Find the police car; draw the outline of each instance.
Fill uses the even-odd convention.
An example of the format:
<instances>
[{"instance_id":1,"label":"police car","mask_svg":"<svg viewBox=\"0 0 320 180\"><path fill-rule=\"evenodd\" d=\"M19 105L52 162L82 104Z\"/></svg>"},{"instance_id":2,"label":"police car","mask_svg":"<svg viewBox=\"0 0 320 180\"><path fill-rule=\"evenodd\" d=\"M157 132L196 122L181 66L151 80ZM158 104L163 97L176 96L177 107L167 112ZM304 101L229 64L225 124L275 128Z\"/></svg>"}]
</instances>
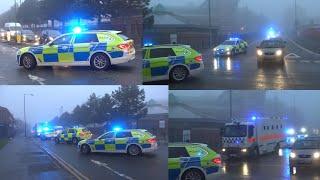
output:
<instances>
[{"instance_id":1,"label":"police car","mask_svg":"<svg viewBox=\"0 0 320 180\"><path fill-rule=\"evenodd\" d=\"M131 130L123 130L111 131L103 134L95 139L89 139L78 142L78 147L79 151L83 154L88 154L91 152L120 153L128 153L129 155L136 156L142 153L157 151L158 147L156 137L150 133L146 130L142 129L133 129Z\"/></svg>"},{"instance_id":2,"label":"police car","mask_svg":"<svg viewBox=\"0 0 320 180\"><path fill-rule=\"evenodd\" d=\"M269 40L263 40L257 48L257 55L258 67L262 66L264 62L271 62L281 64L279 65L283 66L285 62L284 58L286 53L286 46L285 41L277 39L271 39Z\"/></svg>"},{"instance_id":3,"label":"police car","mask_svg":"<svg viewBox=\"0 0 320 180\"><path fill-rule=\"evenodd\" d=\"M171 80L176 82L180 82L186 79L189 75L194 75L202 70L204 67L202 60L202 55L187 45L182 45L175 44L171 45L148 46L143 49L143 81L146 82L162 80Z\"/></svg>"},{"instance_id":4,"label":"police car","mask_svg":"<svg viewBox=\"0 0 320 180\"><path fill-rule=\"evenodd\" d=\"M320 137L315 137L317 138L308 138L297 140L293 145L292 150L290 154L289 164L290 168L290 173L292 174L296 174L297 172L297 168L304 168L302 167L310 168L314 167L319 168L320 166Z\"/></svg>"},{"instance_id":5,"label":"police car","mask_svg":"<svg viewBox=\"0 0 320 180\"><path fill-rule=\"evenodd\" d=\"M200 144L192 143L194 144L186 143L174 143L168 145L169 153L168 165L169 171L169 180L185 180L189 179L196 180L205 180L208 175L219 172L221 164L221 159L220 155L215 152L209 148L208 148L206 144Z\"/></svg>"},{"instance_id":6,"label":"police car","mask_svg":"<svg viewBox=\"0 0 320 180\"><path fill-rule=\"evenodd\" d=\"M65 34L58 37L52 41L44 45L27 47L20 49L17 53L17 60L19 65L29 70L33 69L37 66L90 66L97 70L103 70L108 69L111 65L123 63L127 62L135 58L135 49L133 45L133 40L130 39L122 34L121 31L89 31L85 32L78 32Z\"/></svg>"},{"instance_id":7,"label":"police car","mask_svg":"<svg viewBox=\"0 0 320 180\"><path fill-rule=\"evenodd\" d=\"M92 133L91 132L84 128L69 128L62 131L62 132L55 137L55 140L56 144L62 143L64 142L69 143L78 144L79 141L86 139L90 139L92 137Z\"/></svg>"},{"instance_id":8,"label":"police car","mask_svg":"<svg viewBox=\"0 0 320 180\"><path fill-rule=\"evenodd\" d=\"M247 51L248 43L241 39L237 38L231 38L228 40L224 41L224 42L213 49L214 56L231 56L242 53L246 53Z\"/></svg>"}]
</instances>

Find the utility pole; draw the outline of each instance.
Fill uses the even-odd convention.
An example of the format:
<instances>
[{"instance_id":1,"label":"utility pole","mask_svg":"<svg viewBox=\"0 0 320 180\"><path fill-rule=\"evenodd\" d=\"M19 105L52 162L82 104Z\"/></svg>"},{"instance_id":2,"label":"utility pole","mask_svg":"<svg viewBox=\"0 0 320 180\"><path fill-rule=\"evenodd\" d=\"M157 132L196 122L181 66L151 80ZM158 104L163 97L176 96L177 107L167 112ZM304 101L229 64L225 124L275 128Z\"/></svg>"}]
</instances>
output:
<instances>
[{"instance_id":1,"label":"utility pole","mask_svg":"<svg viewBox=\"0 0 320 180\"><path fill-rule=\"evenodd\" d=\"M295 35L296 35L298 27L297 16L297 2L298 1L294 0L294 7L295 5L294 10L295 8L294 13L294 17L295 21L294 24L295 28L294 26L295 30Z\"/></svg>"},{"instance_id":2,"label":"utility pole","mask_svg":"<svg viewBox=\"0 0 320 180\"><path fill-rule=\"evenodd\" d=\"M210 37L209 42L209 48L211 48L212 44L212 0L208 0L208 9L209 7L208 12L209 16L208 14L209 26L209 39Z\"/></svg>"},{"instance_id":3,"label":"utility pole","mask_svg":"<svg viewBox=\"0 0 320 180\"><path fill-rule=\"evenodd\" d=\"M27 130L26 115L26 97L27 95L32 96L34 95L32 94L24 94L24 116L25 130L25 137L27 137Z\"/></svg>"},{"instance_id":4,"label":"utility pole","mask_svg":"<svg viewBox=\"0 0 320 180\"><path fill-rule=\"evenodd\" d=\"M233 112L232 105L232 90L229 90L229 116L231 121L232 119L232 110Z\"/></svg>"}]
</instances>

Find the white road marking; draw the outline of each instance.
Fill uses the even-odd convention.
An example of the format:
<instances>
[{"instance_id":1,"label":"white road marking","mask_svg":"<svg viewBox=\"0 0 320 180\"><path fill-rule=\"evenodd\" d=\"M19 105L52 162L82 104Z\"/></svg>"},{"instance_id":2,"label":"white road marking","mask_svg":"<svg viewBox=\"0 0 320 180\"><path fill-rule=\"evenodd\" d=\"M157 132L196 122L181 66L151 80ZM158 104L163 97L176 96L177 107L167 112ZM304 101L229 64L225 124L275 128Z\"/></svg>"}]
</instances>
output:
<instances>
[{"instance_id":1,"label":"white road marking","mask_svg":"<svg viewBox=\"0 0 320 180\"><path fill-rule=\"evenodd\" d=\"M291 53L287 55L284 57L287 59L295 59L300 58L300 56L294 53Z\"/></svg>"},{"instance_id":2,"label":"white road marking","mask_svg":"<svg viewBox=\"0 0 320 180\"><path fill-rule=\"evenodd\" d=\"M44 81L47 81L45 79L40 77L29 74L28 77L30 79L33 81L35 81L39 83L41 85L45 85Z\"/></svg>"},{"instance_id":3,"label":"white road marking","mask_svg":"<svg viewBox=\"0 0 320 180\"><path fill-rule=\"evenodd\" d=\"M310 50L303 47L291 39L289 38L287 38L288 40L296 46L305 51L309 53L314 55L318 55L319 57L320 54L314 52Z\"/></svg>"},{"instance_id":4,"label":"white road marking","mask_svg":"<svg viewBox=\"0 0 320 180\"><path fill-rule=\"evenodd\" d=\"M312 61L306 60L302 60L299 62L306 63L310 63Z\"/></svg>"},{"instance_id":5,"label":"white road marking","mask_svg":"<svg viewBox=\"0 0 320 180\"><path fill-rule=\"evenodd\" d=\"M91 162L99 166L105 167L107 169L119 176L125 179L130 180L134 180L134 179L130 177L115 170L108 166L108 164L100 162L101 161L91 160Z\"/></svg>"}]
</instances>

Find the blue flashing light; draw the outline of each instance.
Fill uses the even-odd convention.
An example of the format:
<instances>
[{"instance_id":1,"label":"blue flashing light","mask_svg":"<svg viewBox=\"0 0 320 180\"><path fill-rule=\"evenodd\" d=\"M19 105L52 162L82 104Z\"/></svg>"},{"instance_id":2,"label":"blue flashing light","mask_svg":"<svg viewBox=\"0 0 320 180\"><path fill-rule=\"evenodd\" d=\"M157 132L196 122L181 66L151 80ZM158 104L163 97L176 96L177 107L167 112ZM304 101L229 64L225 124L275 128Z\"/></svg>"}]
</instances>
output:
<instances>
[{"instance_id":1,"label":"blue flashing light","mask_svg":"<svg viewBox=\"0 0 320 180\"><path fill-rule=\"evenodd\" d=\"M285 132L289 135L294 135L295 134L295 130L292 128L289 129Z\"/></svg>"},{"instance_id":2,"label":"blue flashing light","mask_svg":"<svg viewBox=\"0 0 320 180\"><path fill-rule=\"evenodd\" d=\"M258 118L256 116L252 116L251 119L252 120L254 121Z\"/></svg>"},{"instance_id":3,"label":"blue flashing light","mask_svg":"<svg viewBox=\"0 0 320 180\"><path fill-rule=\"evenodd\" d=\"M232 37L228 39L231 41L235 41L240 40L240 39L236 37Z\"/></svg>"},{"instance_id":4,"label":"blue flashing light","mask_svg":"<svg viewBox=\"0 0 320 180\"><path fill-rule=\"evenodd\" d=\"M38 128L40 129L37 129L37 132L40 133L42 132L42 129Z\"/></svg>"},{"instance_id":5,"label":"blue flashing light","mask_svg":"<svg viewBox=\"0 0 320 180\"><path fill-rule=\"evenodd\" d=\"M116 126L112 128L114 132L115 130L117 132L122 130L124 128L118 127L120 126Z\"/></svg>"},{"instance_id":6,"label":"blue flashing light","mask_svg":"<svg viewBox=\"0 0 320 180\"><path fill-rule=\"evenodd\" d=\"M45 127L44 126L43 131L49 131L49 127Z\"/></svg>"},{"instance_id":7,"label":"blue flashing light","mask_svg":"<svg viewBox=\"0 0 320 180\"><path fill-rule=\"evenodd\" d=\"M81 33L82 32L82 28L79 26L77 26L73 28L73 32L77 34Z\"/></svg>"},{"instance_id":8,"label":"blue flashing light","mask_svg":"<svg viewBox=\"0 0 320 180\"><path fill-rule=\"evenodd\" d=\"M145 42L144 45L144 47L149 47L155 45L151 42Z\"/></svg>"}]
</instances>

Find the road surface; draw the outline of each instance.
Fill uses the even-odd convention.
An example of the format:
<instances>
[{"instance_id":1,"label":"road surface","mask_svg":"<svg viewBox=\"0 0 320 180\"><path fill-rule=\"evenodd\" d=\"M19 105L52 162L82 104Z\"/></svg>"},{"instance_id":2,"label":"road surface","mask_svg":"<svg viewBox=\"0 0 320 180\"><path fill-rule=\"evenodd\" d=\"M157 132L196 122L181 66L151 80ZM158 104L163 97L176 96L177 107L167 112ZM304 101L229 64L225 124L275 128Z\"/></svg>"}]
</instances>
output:
<instances>
[{"instance_id":1,"label":"road surface","mask_svg":"<svg viewBox=\"0 0 320 180\"><path fill-rule=\"evenodd\" d=\"M36 67L36 69L29 71L17 65L16 54L18 47L11 45L7 44L9 43L0 42L0 84L5 85L74 85L116 85L123 84L121 85L141 84L141 73L142 66L141 61L141 51L137 51L136 55L136 59L127 63L117 65L113 66L110 70L104 71L95 71L88 67Z\"/></svg>"},{"instance_id":2,"label":"road surface","mask_svg":"<svg viewBox=\"0 0 320 180\"><path fill-rule=\"evenodd\" d=\"M167 145L161 145L158 151L154 153L150 153L137 157L132 157L125 154L116 154L94 153L87 155L83 155L78 152L75 145L65 144L56 144L52 141L41 141L36 138L35 143L38 144L50 153L52 153L62 159L68 164L78 171L81 174L89 179L93 179L124 180L138 180L143 179L162 180L167 179Z\"/></svg>"},{"instance_id":3,"label":"road surface","mask_svg":"<svg viewBox=\"0 0 320 180\"><path fill-rule=\"evenodd\" d=\"M265 64L262 68L258 68L256 57L256 47L261 40L252 41L249 45L247 54L243 54L228 58L226 57L214 58L211 50L204 51L203 55L203 59L205 67L204 71L196 76L188 78L187 80L181 83L171 83L169 88L173 90L186 89L195 89L199 90L204 89L213 89L218 90L233 89L237 90L252 89L320 89L320 55L311 52L297 44L289 38L287 38L287 50L285 62L285 66L283 67L273 64ZM158 82L161 84L164 82Z\"/></svg>"},{"instance_id":4,"label":"road surface","mask_svg":"<svg viewBox=\"0 0 320 180\"><path fill-rule=\"evenodd\" d=\"M320 179L320 173L318 169L306 168L302 169L298 169L296 175L290 175L289 168L289 155L290 151L291 150L287 149L283 151L283 156L279 156L278 154L272 154L264 155L258 158L252 159L248 158L242 159L234 159L228 160L223 163L223 167L221 173L222 174L212 176L207 180L219 178L227 180L249 179L270 180L286 180L290 179L295 180L304 179L302 180L313 179Z\"/></svg>"}]
</instances>

